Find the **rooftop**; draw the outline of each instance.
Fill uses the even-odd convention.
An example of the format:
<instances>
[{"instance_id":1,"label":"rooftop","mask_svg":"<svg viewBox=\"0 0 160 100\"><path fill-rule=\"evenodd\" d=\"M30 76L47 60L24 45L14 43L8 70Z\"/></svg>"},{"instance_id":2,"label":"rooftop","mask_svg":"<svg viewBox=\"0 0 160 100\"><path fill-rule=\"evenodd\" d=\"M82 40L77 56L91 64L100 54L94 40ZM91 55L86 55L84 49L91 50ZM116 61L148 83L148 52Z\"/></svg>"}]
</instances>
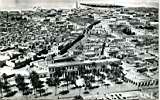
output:
<instances>
[{"instance_id":1,"label":"rooftop","mask_svg":"<svg viewBox=\"0 0 160 100\"><path fill-rule=\"evenodd\" d=\"M116 58L114 58L110 59L101 60L91 61L89 60L81 61L67 62L56 63L52 64L48 64L49 67L61 67L66 66L79 65L87 64L98 63L102 63L113 62L120 61L120 60Z\"/></svg>"}]
</instances>

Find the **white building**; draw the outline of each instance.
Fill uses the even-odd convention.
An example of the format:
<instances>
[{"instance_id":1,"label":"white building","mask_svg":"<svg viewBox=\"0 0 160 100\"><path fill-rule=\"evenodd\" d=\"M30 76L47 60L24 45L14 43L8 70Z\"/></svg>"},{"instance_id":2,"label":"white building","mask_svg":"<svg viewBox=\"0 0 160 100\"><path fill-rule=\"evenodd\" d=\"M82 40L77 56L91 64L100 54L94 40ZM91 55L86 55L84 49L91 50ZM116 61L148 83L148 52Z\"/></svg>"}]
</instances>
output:
<instances>
[{"instance_id":1,"label":"white building","mask_svg":"<svg viewBox=\"0 0 160 100\"><path fill-rule=\"evenodd\" d=\"M58 47L59 46L54 45L53 47L52 45L51 52L56 54L57 56L59 52Z\"/></svg>"}]
</instances>

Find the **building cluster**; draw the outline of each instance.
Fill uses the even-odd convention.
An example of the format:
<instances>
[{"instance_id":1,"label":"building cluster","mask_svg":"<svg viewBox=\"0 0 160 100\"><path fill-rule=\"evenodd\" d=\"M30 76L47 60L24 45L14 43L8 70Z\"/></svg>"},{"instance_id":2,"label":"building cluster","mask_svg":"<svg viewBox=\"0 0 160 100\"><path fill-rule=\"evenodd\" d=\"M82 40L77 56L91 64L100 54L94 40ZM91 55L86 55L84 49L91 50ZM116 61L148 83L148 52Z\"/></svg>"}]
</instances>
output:
<instances>
[{"instance_id":1,"label":"building cluster","mask_svg":"<svg viewBox=\"0 0 160 100\"><path fill-rule=\"evenodd\" d=\"M34 11L1 11L0 14L0 75L6 74L13 77L8 84L14 83L14 76L21 74L28 80L31 72L34 71L38 74L41 80L45 82L49 79L55 80L59 79L61 83L65 82L75 84L76 89L80 87L76 81L81 79L85 80L82 86L86 90L99 87L99 85L93 86L94 83L99 82L103 85L107 84L104 80L109 80L113 83L117 84L130 83L139 88L146 88L149 86L154 87L158 87L158 16L158 10L153 8L118 8L98 9L88 8L86 9L70 9L72 10L64 9L59 10L51 9L50 10L44 9L38 9ZM91 27L94 21L100 21L101 21ZM30 88L34 87L28 82ZM46 82L44 85L47 86Z\"/></svg>"}]
</instances>

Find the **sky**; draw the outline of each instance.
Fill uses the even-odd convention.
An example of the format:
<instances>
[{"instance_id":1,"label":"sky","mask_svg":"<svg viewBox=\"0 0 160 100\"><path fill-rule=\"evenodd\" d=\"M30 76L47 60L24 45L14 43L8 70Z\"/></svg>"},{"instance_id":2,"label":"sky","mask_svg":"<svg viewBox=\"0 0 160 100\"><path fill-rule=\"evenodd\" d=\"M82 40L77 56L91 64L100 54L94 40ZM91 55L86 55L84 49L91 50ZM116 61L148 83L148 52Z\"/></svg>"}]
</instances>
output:
<instances>
[{"instance_id":1,"label":"sky","mask_svg":"<svg viewBox=\"0 0 160 100\"><path fill-rule=\"evenodd\" d=\"M74 8L75 6L75 1L77 0L0 0L0 10L3 9L27 9L32 8L36 6L41 6L43 8ZM79 0L80 2L97 3L101 3L112 4L116 3L114 4L130 7L144 6L147 7L157 7L158 9L158 0Z\"/></svg>"},{"instance_id":2,"label":"sky","mask_svg":"<svg viewBox=\"0 0 160 100\"><path fill-rule=\"evenodd\" d=\"M105 3L114 4L114 3L118 5L120 5L132 7L143 6L148 7L152 7L150 6L154 7L158 7L158 0L81 0L82 1L88 2L86 1L88 1L96 3L98 1L98 3Z\"/></svg>"}]
</instances>

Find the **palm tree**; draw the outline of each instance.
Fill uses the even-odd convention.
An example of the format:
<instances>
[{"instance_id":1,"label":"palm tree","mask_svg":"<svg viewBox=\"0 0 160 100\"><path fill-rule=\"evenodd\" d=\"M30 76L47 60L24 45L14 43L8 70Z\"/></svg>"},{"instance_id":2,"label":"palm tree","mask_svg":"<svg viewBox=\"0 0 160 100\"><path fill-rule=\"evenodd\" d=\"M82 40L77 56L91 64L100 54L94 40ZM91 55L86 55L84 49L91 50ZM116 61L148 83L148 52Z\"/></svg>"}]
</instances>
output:
<instances>
[{"instance_id":1,"label":"palm tree","mask_svg":"<svg viewBox=\"0 0 160 100\"><path fill-rule=\"evenodd\" d=\"M83 74L84 69L83 71L84 68L83 67L79 67L77 68L79 75L83 75L84 73Z\"/></svg>"},{"instance_id":2,"label":"palm tree","mask_svg":"<svg viewBox=\"0 0 160 100\"><path fill-rule=\"evenodd\" d=\"M107 66L103 65L102 66L103 71L106 71L106 67Z\"/></svg>"},{"instance_id":3,"label":"palm tree","mask_svg":"<svg viewBox=\"0 0 160 100\"><path fill-rule=\"evenodd\" d=\"M3 80L7 80L7 75L8 74L4 73L2 75Z\"/></svg>"},{"instance_id":4,"label":"palm tree","mask_svg":"<svg viewBox=\"0 0 160 100\"><path fill-rule=\"evenodd\" d=\"M95 68L93 70L94 78L97 73L97 71Z\"/></svg>"},{"instance_id":5,"label":"palm tree","mask_svg":"<svg viewBox=\"0 0 160 100\"><path fill-rule=\"evenodd\" d=\"M58 77L56 77L54 81L55 83L55 97L57 94L57 88L60 83L60 81Z\"/></svg>"},{"instance_id":6,"label":"palm tree","mask_svg":"<svg viewBox=\"0 0 160 100\"><path fill-rule=\"evenodd\" d=\"M3 82L4 82L3 87L4 91L8 94L11 90L10 89L9 82L7 80L7 74L5 73L2 74Z\"/></svg>"},{"instance_id":7,"label":"palm tree","mask_svg":"<svg viewBox=\"0 0 160 100\"><path fill-rule=\"evenodd\" d=\"M34 93L35 95L38 87L39 77L37 73L33 71L34 72L30 73L30 78L34 91Z\"/></svg>"},{"instance_id":8,"label":"palm tree","mask_svg":"<svg viewBox=\"0 0 160 100\"><path fill-rule=\"evenodd\" d=\"M71 71L71 81L74 82L75 82L76 78L76 74L74 70L72 73Z\"/></svg>"},{"instance_id":9,"label":"palm tree","mask_svg":"<svg viewBox=\"0 0 160 100\"><path fill-rule=\"evenodd\" d=\"M24 76L21 76L19 73L15 78L15 80L17 84L18 89L21 91L22 91L23 95L26 90L27 92L27 85L24 81Z\"/></svg>"},{"instance_id":10,"label":"palm tree","mask_svg":"<svg viewBox=\"0 0 160 100\"><path fill-rule=\"evenodd\" d=\"M0 81L0 89L1 97L3 97L3 83L1 79Z\"/></svg>"},{"instance_id":11,"label":"palm tree","mask_svg":"<svg viewBox=\"0 0 160 100\"><path fill-rule=\"evenodd\" d=\"M159 81L157 79L155 84L158 85Z\"/></svg>"},{"instance_id":12,"label":"palm tree","mask_svg":"<svg viewBox=\"0 0 160 100\"><path fill-rule=\"evenodd\" d=\"M57 69L54 74L54 77L61 77L63 73L64 72L59 69Z\"/></svg>"},{"instance_id":13,"label":"palm tree","mask_svg":"<svg viewBox=\"0 0 160 100\"><path fill-rule=\"evenodd\" d=\"M86 72L88 78L90 71L87 69L85 69L85 74Z\"/></svg>"},{"instance_id":14,"label":"palm tree","mask_svg":"<svg viewBox=\"0 0 160 100\"><path fill-rule=\"evenodd\" d=\"M46 84L48 84L48 86L54 86L54 82L53 78L47 78Z\"/></svg>"},{"instance_id":15,"label":"palm tree","mask_svg":"<svg viewBox=\"0 0 160 100\"><path fill-rule=\"evenodd\" d=\"M37 85L38 90L37 90L39 93L41 97L42 93L44 93L45 91L45 89L43 89L44 85L43 84L44 82L39 80L38 83L38 87Z\"/></svg>"},{"instance_id":16,"label":"palm tree","mask_svg":"<svg viewBox=\"0 0 160 100\"><path fill-rule=\"evenodd\" d=\"M70 76L69 78L69 75L66 75L65 79L67 83L67 91L68 89L68 85L70 84L68 84Z\"/></svg>"},{"instance_id":17,"label":"palm tree","mask_svg":"<svg viewBox=\"0 0 160 100\"><path fill-rule=\"evenodd\" d=\"M30 78L34 91L35 94L37 94L37 91L40 95L40 97L42 93L46 91L43 89L41 89L45 86L43 84L44 82L39 79L39 76L36 72L32 71L34 72L30 73Z\"/></svg>"},{"instance_id":18,"label":"palm tree","mask_svg":"<svg viewBox=\"0 0 160 100\"><path fill-rule=\"evenodd\" d=\"M6 80L5 79L3 87L4 91L8 94L11 90L9 84L10 83Z\"/></svg>"},{"instance_id":19,"label":"palm tree","mask_svg":"<svg viewBox=\"0 0 160 100\"><path fill-rule=\"evenodd\" d=\"M57 69L54 74L55 80L54 78L55 90L55 95L57 95L57 88L60 83L60 81L59 77L61 77L63 72L59 69Z\"/></svg>"},{"instance_id":20,"label":"palm tree","mask_svg":"<svg viewBox=\"0 0 160 100\"><path fill-rule=\"evenodd\" d=\"M96 67L96 63L94 61L92 64L93 67Z\"/></svg>"}]
</instances>

